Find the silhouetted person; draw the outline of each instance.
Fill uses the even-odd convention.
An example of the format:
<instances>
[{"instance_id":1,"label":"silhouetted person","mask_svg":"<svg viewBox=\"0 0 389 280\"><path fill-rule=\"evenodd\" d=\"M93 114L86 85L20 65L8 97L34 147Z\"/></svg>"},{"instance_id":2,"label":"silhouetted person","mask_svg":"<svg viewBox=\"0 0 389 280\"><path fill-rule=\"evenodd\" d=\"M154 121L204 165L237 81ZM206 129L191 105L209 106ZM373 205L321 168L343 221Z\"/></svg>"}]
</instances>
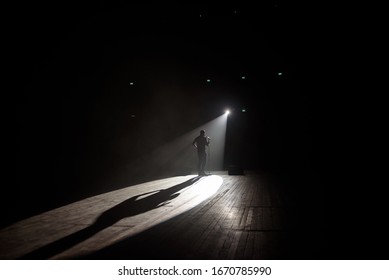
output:
<instances>
[{"instance_id":1,"label":"silhouetted person","mask_svg":"<svg viewBox=\"0 0 389 280\"><path fill-rule=\"evenodd\" d=\"M200 135L196 137L192 143L193 146L197 149L198 157L198 175L201 176L207 175L205 173L205 167L207 158L206 149L206 145L207 147L210 143L210 138L205 136L205 130L200 130Z\"/></svg>"}]
</instances>

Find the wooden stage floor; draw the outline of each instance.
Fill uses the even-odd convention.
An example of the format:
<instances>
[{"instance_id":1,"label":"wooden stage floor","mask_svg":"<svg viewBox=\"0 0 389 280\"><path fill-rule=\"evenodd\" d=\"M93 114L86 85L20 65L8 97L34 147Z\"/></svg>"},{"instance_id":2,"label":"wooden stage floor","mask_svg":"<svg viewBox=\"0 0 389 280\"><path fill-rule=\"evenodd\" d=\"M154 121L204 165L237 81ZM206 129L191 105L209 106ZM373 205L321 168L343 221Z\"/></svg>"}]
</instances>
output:
<instances>
[{"instance_id":1,"label":"wooden stage floor","mask_svg":"<svg viewBox=\"0 0 389 280\"><path fill-rule=\"evenodd\" d=\"M225 172L215 172L208 176L200 177L195 175L179 176L147 182L98 195L72 203L20 221L0 230L0 259L329 259L350 258L350 254L341 254L335 236L342 236L328 221L331 216L330 206L314 199L310 202L304 203L306 197L300 197L301 191L279 181L272 176L246 171L244 175L229 175Z\"/></svg>"}]
</instances>

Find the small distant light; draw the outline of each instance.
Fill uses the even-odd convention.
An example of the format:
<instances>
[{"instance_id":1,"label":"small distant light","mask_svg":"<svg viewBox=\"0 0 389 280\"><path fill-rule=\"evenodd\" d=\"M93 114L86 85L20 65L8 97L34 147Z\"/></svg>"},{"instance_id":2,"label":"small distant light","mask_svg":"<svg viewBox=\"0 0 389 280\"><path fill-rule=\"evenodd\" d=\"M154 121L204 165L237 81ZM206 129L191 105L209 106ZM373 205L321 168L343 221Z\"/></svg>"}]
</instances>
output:
<instances>
[{"instance_id":1,"label":"small distant light","mask_svg":"<svg viewBox=\"0 0 389 280\"><path fill-rule=\"evenodd\" d=\"M246 113L246 109L244 107L241 111L244 113L245 111Z\"/></svg>"},{"instance_id":2,"label":"small distant light","mask_svg":"<svg viewBox=\"0 0 389 280\"><path fill-rule=\"evenodd\" d=\"M202 15L202 14L199 15L201 19Z\"/></svg>"},{"instance_id":3,"label":"small distant light","mask_svg":"<svg viewBox=\"0 0 389 280\"><path fill-rule=\"evenodd\" d=\"M282 76L283 74L284 73L280 72L279 71L278 76Z\"/></svg>"},{"instance_id":4,"label":"small distant light","mask_svg":"<svg viewBox=\"0 0 389 280\"><path fill-rule=\"evenodd\" d=\"M132 113L131 118L135 118L135 115L133 114Z\"/></svg>"},{"instance_id":5,"label":"small distant light","mask_svg":"<svg viewBox=\"0 0 389 280\"><path fill-rule=\"evenodd\" d=\"M242 81L243 80L247 78L244 76L241 77Z\"/></svg>"},{"instance_id":6,"label":"small distant light","mask_svg":"<svg viewBox=\"0 0 389 280\"><path fill-rule=\"evenodd\" d=\"M207 82L210 83L212 81L209 79L207 79Z\"/></svg>"},{"instance_id":7,"label":"small distant light","mask_svg":"<svg viewBox=\"0 0 389 280\"><path fill-rule=\"evenodd\" d=\"M135 84L132 82L130 82L129 85L131 85L131 86Z\"/></svg>"}]
</instances>

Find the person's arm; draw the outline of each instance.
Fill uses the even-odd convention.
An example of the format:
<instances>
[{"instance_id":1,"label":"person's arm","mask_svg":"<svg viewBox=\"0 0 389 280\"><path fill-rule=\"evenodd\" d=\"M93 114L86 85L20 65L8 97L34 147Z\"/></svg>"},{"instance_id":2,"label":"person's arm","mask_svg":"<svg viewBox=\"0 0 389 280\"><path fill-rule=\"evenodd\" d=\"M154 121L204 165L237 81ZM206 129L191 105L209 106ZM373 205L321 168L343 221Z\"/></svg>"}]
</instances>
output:
<instances>
[{"instance_id":1,"label":"person's arm","mask_svg":"<svg viewBox=\"0 0 389 280\"><path fill-rule=\"evenodd\" d=\"M192 143L192 144L197 150L197 145L196 138Z\"/></svg>"}]
</instances>

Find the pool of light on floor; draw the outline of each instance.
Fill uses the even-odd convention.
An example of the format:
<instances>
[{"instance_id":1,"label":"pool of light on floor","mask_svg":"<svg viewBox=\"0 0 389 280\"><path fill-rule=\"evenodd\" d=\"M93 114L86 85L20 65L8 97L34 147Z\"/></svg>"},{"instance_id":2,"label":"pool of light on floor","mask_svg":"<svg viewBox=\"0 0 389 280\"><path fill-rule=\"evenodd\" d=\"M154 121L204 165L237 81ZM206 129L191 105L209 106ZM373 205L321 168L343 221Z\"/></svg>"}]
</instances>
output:
<instances>
[{"instance_id":1,"label":"pool of light on floor","mask_svg":"<svg viewBox=\"0 0 389 280\"><path fill-rule=\"evenodd\" d=\"M0 239L3 240L0 255L0 259L16 259L39 248L61 240L90 228L98 228L93 234L75 244L50 257L55 259L68 258L74 258L81 254L88 254L108 246L142 232L179 215L189 210L210 198L218 191L223 181L222 177L215 175L200 177L192 175L174 177L152 181L128 187L91 197L32 217L16 223L6 228L0 230Z\"/></svg>"}]
</instances>

